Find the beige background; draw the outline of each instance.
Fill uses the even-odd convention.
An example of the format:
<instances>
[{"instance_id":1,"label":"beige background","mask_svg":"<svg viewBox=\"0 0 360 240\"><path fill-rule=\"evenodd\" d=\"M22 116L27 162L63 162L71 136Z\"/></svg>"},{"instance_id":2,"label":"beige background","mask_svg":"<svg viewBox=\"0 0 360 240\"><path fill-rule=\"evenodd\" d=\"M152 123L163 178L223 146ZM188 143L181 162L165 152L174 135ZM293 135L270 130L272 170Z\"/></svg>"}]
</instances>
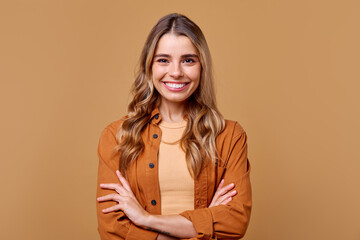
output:
<instances>
[{"instance_id":1,"label":"beige background","mask_svg":"<svg viewBox=\"0 0 360 240\"><path fill-rule=\"evenodd\" d=\"M100 132L109 123L125 114L136 63L148 32L160 17L171 12L185 13L202 28L207 38L214 60L219 107L226 118L239 121L248 132L254 200L253 214L245 240L319 240L360 239L360 196L359 192L360 172L359 152L360 120L359 68L360 64L360 2L356 0L299 0L177 1L67 0L2 0L0 4L0 34L1 174L0 227L1 239L53 240L74 239L98 240L95 210L95 192L97 165L96 147Z\"/></svg>"}]
</instances>

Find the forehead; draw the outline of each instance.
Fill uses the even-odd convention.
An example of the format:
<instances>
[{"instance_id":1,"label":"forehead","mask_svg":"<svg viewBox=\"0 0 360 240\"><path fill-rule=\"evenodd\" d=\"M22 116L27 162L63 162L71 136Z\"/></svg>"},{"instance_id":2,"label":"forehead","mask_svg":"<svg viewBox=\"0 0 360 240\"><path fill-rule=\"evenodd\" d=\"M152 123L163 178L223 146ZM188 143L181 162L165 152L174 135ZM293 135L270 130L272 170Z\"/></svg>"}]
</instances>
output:
<instances>
[{"instance_id":1,"label":"forehead","mask_svg":"<svg viewBox=\"0 0 360 240\"><path fill-rule=\"evenodd\" d=\"M196 48L188 37L181 35L177 35L169 33L164 35L160 38L155 51L155 54L164 54L175 55L193 54L197 54L197 50Z\"/></svg>"}]
</instances>

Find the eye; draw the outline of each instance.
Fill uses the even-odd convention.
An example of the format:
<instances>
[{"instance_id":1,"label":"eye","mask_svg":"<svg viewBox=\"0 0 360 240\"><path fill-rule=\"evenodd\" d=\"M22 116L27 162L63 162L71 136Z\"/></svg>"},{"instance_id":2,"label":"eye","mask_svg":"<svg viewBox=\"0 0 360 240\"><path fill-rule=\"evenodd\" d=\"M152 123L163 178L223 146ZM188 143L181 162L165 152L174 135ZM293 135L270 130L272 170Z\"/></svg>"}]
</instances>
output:
<instances>
[{"instance_id":1,"label":"eye","mask_svg":"<svg viewBox=\"0 0 360 240\"><path fill-rule=\"evenodd\" d=\"M166 63L169 61L167 59L161 58L159 59L157 59L156 62L162 63Z\"/></svg>"},{"instance_id":2,"label":"eye","mask_svg":"<svg viewBox=\"0 0 360 240\"><path fill-rule=\"evenodd\" d=\"M186 63L193 63L196 61L194 59L190 58L186 59L183 61Z\"/></svg>"}]
</instances>

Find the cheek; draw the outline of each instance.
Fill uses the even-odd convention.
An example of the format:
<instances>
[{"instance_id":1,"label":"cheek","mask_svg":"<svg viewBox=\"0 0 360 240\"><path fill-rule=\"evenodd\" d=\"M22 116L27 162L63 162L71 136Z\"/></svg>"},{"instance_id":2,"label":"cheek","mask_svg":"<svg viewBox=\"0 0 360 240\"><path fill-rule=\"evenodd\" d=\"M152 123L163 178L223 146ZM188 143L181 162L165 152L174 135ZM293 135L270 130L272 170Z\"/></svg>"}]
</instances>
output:
<instances>
[{"instance_id":1,"label":"cheek","mask_svg":"<svg viewBox=\"0 0 360 240\"><path fill-rule=\"evenodd\" d=\"M189 78L194 81L199 81L201 76L201 67L195 67L197 68L192 68L187 71L187 73L186 73Z\"/></svg>"},{"instance_id":2,"label":"cheek","mask_svg":"<svg viewBox=\"0 0 360 240\"><path fill-rule=\"evenodd\" d=\"M163 78L163 77L166 73L166 68L162 67L154 66L152 68L152 75L154 80L158 80L162 78Z\"/></svg>"}]
</instances>

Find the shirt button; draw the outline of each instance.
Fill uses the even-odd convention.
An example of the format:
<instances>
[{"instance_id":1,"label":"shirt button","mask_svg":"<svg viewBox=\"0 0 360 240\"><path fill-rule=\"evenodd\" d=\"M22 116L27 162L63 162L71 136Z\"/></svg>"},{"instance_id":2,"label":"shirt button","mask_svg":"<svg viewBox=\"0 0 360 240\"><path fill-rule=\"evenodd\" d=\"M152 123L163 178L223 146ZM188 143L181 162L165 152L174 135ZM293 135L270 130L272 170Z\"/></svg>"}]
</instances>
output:
<instances>
[{"instance_id":1,"label":"shirt button","mask_svg":"<svg viewBox=\"0 0 360 240\"><path fill-rule=\"evenodd\" d=\"M154 205L156 205L156 200L151 200L151 204Z\"/></svg>"},{"instance_id":2,"label":"shirt button","mask_svg":"<svg viewBox=\"0 0 360 240\"><path fill-rule=\"evenodd\" d=\"M156 134L154 134L153 137L155 139L159 136Z\"/></svg>"},{"instance_id":3,"label":"shirt button","mask_svg":"<svg viewBox=\"0 0 360 240\"><path fill-rule=\"evenodd\" d=\"M159 115L157 113L155 116L155 119L158 119L159 117Z\"/></svg>"},{"instance_id":4,"label":"shirt button","mask_svg":"<svg viewBox=\"0 0 360 240\"><path fill-rule=\"evenodd\" d=\"M154 168L154 164L152 163L150 163L149 166L150 168Z\"/></svg>"}]
</instances>

